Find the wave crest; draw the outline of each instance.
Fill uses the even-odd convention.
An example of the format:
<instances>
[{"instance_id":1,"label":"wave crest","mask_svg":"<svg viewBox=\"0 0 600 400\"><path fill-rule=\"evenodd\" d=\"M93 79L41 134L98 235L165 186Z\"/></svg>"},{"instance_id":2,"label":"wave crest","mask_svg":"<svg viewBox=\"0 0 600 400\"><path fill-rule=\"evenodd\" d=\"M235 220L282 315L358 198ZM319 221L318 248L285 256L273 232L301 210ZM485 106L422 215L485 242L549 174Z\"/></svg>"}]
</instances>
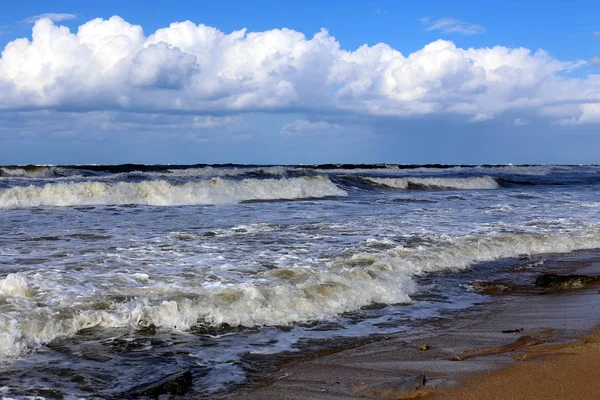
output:
<instances>
[{"instance_id":1,"label":"wave crest","mask_svg":"<svg viewBox=\"0 0 600 400\"><path fill-rule=\"evenodd\" d=\"M379 185L397 189L425 188L440 189L465 189L469 190L484 189L495 189L499 187L498 183L490 176L482 176L480 177L458 178L418 178L414 177L396 178L386 178L364 177L363 179Z\"/></svg>"},{"instance_id":2,"label":"wave crest","mask_svg":"<svg viewBox=\"0 0 600 400\"><path fill-rule=\"evenodd\" d=\"M0 177L19 178L51 178L55 177L62 176L62 172L60 168L55 167L51 166L36 166L30 165L32 166L8 167L0 167Z\"/></svg>"},{"instance_id":3,"label":"wave crest","mask_svg":"<svg viewBox=\"0 0 600 400\"><path fill-rule=\"evenodd\" d=\"M128 298L133 300L112 303L107 307L98 307L99 303L107 303L101 293L85 300L78 298L81 307L76 311L72 309L72 299L56 292L57 288L36 275L10 275L0 282L0 287L5 296L20 300L20 311L0 316L0 357L12 357L35 348L60 336L70 336L82 329L97 327L112 328L126 327L137 328L151 324L166 329L188 329L199 324L217 326L224 323L234 326L283 325L328 318L375 303L393 304L410 302L410 295L417 290L413 277L424 273L468 268L477 263L526 255L550 253L564 253L576 250L600 248L600 231L595 228L586 233L568 232L546 236L521 233L466 236L450 240L441 238L436 244L412 248L399 247L379 253L361 253L348 257L340 257L320 267L300 266L270 270L257 275L253 280L244 283L206 282L198 286L184 287L158 282L148 285L154 278L145 276L140 286L115 288L110 294ZM52 305L47 307L39 307L39 303Z\"/></svg>"},{"instance_id":4,"label":"wave crest","mask_svg":"<svg viewBox=\"0 0 600 400\"><path fill-rule=\"evenodd\" d=\"M178 185L163 180L145 181L137 183L125 182L110 183L100 182L56 183L39 186L16 187L0 191L0 207L72 206L77 205L132 204L154 205L158 206L237 203L244 201L259 200L286 200L335 196L344 196L348 194L338 187L325 176L282 179L246 179L238 181L216 178L199 182L190 182Z\"/></svg>"}]
</instances>

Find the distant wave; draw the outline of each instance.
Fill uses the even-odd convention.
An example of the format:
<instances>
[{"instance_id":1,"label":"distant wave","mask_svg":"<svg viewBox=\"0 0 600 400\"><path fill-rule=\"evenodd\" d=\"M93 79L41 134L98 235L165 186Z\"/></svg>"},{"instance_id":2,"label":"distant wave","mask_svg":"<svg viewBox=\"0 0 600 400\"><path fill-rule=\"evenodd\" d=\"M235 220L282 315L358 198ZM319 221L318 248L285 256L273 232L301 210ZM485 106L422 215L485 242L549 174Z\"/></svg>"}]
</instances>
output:
<instances>
[{"instance_id":1,"label":"distant wave","mask_svg":"<svg viewBox=\"0 0 600 400\"><path fill-rule=\"evenodd\" d=\"M199 182L190 182L178 185L163 180L145 181L136 183L128 182L107 183L103 182L54 183L41 186L14 187L0 191L0 207L72 206L79 205L124 204L137 204L163 206L203 204L222 204L256 200L285 200L334 196L343 196L348 194L338 187L326 177L322 176L282 179L246 179L238 181L215 178Z\"/></svg>"},{"instance_id":2,"label":"distant wave","mask_svg":"<svg viewBox=\"0 0 600 400\"><path fill-rule=\"evenodd\" d=\"M260 167L252 168L216 168L208 166L208 167L199 168L177 169L171 169L167 170L168 176L179 177L208 177L231 176L237 176L249 174L252 174L268 176L285 176L287 172L288 168L281 166ZM163 173L155 173L155 175L159 174L166 175Z\"/></svg>"},{"instance_id":3,"label":"distant wave","mask_svg":"<svg viewBox=\"0 0 600 400\"><path fill-rule=\"evenodd\" d=\"M460 178L419 178L415 177L395 178L386 178L364 177L362 179L384 186L397 189L426 188L463 189L495 189L499 187L498 183L490 176L484 176L480 177Z\"/></svg>"},{"instance_id":4,"label":"distant wave","mask_svg":"<svg viewBox=\"0 0 600 400\"><path fill-rule=\"evenodd\" d=\"M0 177L7 177L30 178L51 178L55 177L62 176L62 169L57 167L51 166L20 166L18 167L0 167Z\"/></svg>"}]
</instances>

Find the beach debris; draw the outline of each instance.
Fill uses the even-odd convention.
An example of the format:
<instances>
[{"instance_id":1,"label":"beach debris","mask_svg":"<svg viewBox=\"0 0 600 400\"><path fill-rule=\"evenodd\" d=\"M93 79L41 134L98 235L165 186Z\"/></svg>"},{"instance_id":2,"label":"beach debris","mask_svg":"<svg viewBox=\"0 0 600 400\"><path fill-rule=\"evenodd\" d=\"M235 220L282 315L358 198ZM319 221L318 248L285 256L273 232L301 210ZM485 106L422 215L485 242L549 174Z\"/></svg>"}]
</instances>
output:
<instances>
[{"instance_id":1,"label":"beach debris","mask_svg":"<svg viewBox=\"0 0 600 400\"><path fill-rule=\"evenodd\" d=\"M164 377L159 380L137 386L126 392L124 395L127 398L145 396L158 396L167 394L176 395L181 395L187 392L192 383L192 375L190 371L186 369Z\"/></svg>"},{"instance_id":2,"label":"beach debris","mask_svg":"<svg viewBox=\"0 0 600 400\"><path fill-rule=\"evenodd\" d=\"M555 289L569 290L570 289L580 289L588 285L600 283L600 276L596 275L589 276L587 275L581 275L569 274L565 275L551 274L542 274L537 277L535 283L537 286Z\"/></svg>"},{"instance_id":3,"label":"beach debris","mask_svg":"<svg viewBox=\"0 0 600 400\"><path fill-rule=\"evenodd\" d=\"M519 329L514 329L504 330L500 332L502 333L518 333L523 331L523 328L517 328Z\"/></svg>"},{"instance_id":4,"label":"beach debris","mask_svg":"<svg viewBox=\"0 0 600 400\"><path fill-rule=\"evenodd\" d=\"M427 344L422 344L419 346L419 350L424 351L430 350L431 348L431 346Z\"/></svg>"},{"instance_id":5,"label":"beach debris","mask_svg":"<svg viewBox=\"0 0 600 400\"><path fill-rule=\"evenodd\" d=\"M419 375L416 380L417 384L421 386L423 386L425 385L427 380L425 375Z\"/></svg>"}]
</instances>

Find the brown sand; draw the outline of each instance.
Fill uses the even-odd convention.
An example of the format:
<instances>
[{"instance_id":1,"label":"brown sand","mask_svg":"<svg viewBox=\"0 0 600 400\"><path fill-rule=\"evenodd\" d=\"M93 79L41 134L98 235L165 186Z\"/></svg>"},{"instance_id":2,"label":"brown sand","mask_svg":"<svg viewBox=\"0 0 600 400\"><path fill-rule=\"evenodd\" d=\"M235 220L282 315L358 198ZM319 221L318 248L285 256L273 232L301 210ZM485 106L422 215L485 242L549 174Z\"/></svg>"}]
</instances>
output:
<instances>
[{"instance_id":1,"label":"brown sand","mask_svg":"<svg viewBox=\"0 0 600 400\"><path fill-rule=\"evenodd\" d=\"M594 334L586 336L574 344L555 346L534 346L527 350L522 357L526 359L542 357L535 361L511 363L507 368L462 379L462 385L448 390L434 392L432 396L427 396L425 391L421 392L424 398L453 400L488 399L492 400L497 399L600 399L600 331L596 330ZM418 396L418 392L413 392L412 396Z\"/></svg>"},{"instance_id":2,"label":"brown sand","mask_svg":"<svg viewBox=\"0 0 600 400\"><path fill-rule=\"evenodd\" d=\"M315 400L366 399L550 399L600 399L600 329L593 330L600 324L600 294L597 286L589 289L542 295L503 296L479 314L473 313L418 330L398 334L389 339L299 362L284 365L268 384L243 393L235 393L230 399L261 400L310 399ZM600 259L597 254L590 262L579 268L583 273L600 274ZM561 257L556 261L565 262Z\"/></svg>"},{"instance_id":3,"label":"brown sand","mask_svg":"<svg viewBox=\"0 0 600 400\"><path fill-rule=\"evenodd\" d=\"M253 400L312 399L316 400L343 399L489 399L600 399L600 332L590 335L590 331L600 320L600 295L595 288L587 291L512 299L491 317L470 318L453 326L440 329L441 333L431 332L397 337L294 364L284 366L272 383L244 394L239 393L229 398ZM515 333L505 333L507 329L517 328ZM572 340L579 335L586 335L584 339ZM423 344L427 344L428 350L421 350Z\"/></svg>"}]
</instances>

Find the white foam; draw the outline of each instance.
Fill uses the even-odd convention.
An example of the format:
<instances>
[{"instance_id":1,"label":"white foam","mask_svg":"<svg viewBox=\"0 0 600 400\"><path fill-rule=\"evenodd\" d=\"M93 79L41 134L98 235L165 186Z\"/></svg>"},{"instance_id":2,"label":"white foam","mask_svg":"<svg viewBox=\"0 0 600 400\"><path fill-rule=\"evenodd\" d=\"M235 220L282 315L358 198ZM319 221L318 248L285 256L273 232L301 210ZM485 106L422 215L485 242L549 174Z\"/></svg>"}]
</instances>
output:
<instances>
[{"instance_id":1,"label":"white foam","mask_svg":"<svg viewBox=\"0 0 600 400\"><path fill-rule=\"evenodd\" d=\"M202 204L222 204L253 200L266 200L316 198L331 196L346 196L346 192L339 188L324 176L282 179L247 179L236 181L217 178L199 182L190 182L178 185L161 180L147 181L138 183L122 182L113 183L99 182L55 183L40 187L31 185L26 187L16 187L0 191L0 207L70 206L78 205L125 204L140 204L162 206Z\"/></svg>"},{"instance_id":2,"label":"white foam","mask_svg":"<svg viewBox=\"0 0 600 400\"><path fill-rule=\"evenodd\" d=\"M26 298L30 296L32 291L23 276L18 274L8 274L5 278L0 280L0 293L6 296L10 296L17 297Z\"/></svg>"},{"instance_id":3,"label":"white foam","mask_svg":"<svg viewBox=\"0 0 600 400\"><path fill-rule=\"evenodd\" d=\"M198 285L182 285L159 283L149 286L113 288L111 295L134 297L134 300L113 304L103 310L97 305L106 301L101 293L77 294L78 311L73 310L74 299L65 294L54 293L58 287L32 274L35 285L27 281L26 277L13 275L6 278L2 287L14 288L13 295L20 296L18 309L0 316L0 353L5 357L13 357L31 350L60 336L74 335L78 330L96 327L112 328L123 327L137 328L151 324L167 329L188 329L199 323L214 325L225 323L235 326L280 325L329 318L344 312L354 311L373 303L395 304L409 302L411 294L417 291L413 276L445 270L462 270L480 262L526 255L569 252L574 250L600 248L600 230L595 228L586 232L565 232L548 236L528 234L491 234L450 239L440 237L430 245L413 248L398 247L382 252L356 254L350 257L341 257L320 266L296 265L262 272L243 282L205 281ZM47 286L28 293L18 288L31 288L37 285Z\"/></svg>"},{"instance_id":4,"label":"white foam","mask_svg":"<svg viewBox=\"0 0 600 400\"><path fill-rule=\"evenodd\" d=\"M490 176L482 176L480 177L458 178L418 178L414 177L396 178L387 178L365 177L362 179L381 185L397 189L407 189L412 185L433 188L460 189L469 189L473 190L478 189L494 189L499 187L498 183Z\"/></svg>"}]
</instances>

